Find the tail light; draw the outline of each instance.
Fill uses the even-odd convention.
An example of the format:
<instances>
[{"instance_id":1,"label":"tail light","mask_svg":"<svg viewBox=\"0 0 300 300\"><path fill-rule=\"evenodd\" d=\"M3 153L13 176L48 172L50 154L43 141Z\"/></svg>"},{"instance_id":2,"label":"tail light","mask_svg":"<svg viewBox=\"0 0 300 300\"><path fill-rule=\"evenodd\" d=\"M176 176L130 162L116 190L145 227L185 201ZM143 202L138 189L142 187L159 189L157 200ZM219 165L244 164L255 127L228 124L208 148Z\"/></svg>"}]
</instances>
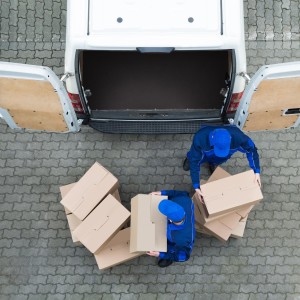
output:
<instances>
[{"instance_id":1,"label":"tail light","mask_svg":"<svg viewBox=\"0 0 300 300\"><path fill-rule=\"evenodd\" d=\"M76 94L68 93L70 99L73 107L76 113L84 113L84 112L81 102L79 94Z\"/></svg>"},{"instance_id":2,"label":"tail light","mask_svg":"<svg viewBox=\"0 0 300 300\"><path fill-rule=\"evenodd\" d=\"M236 93L232 94L232 95L227 111L227 113L237 112L236 111L240 103L241 97L242 99L243 92L239 92L241 93Z\"/></svg>"}]
</instances>

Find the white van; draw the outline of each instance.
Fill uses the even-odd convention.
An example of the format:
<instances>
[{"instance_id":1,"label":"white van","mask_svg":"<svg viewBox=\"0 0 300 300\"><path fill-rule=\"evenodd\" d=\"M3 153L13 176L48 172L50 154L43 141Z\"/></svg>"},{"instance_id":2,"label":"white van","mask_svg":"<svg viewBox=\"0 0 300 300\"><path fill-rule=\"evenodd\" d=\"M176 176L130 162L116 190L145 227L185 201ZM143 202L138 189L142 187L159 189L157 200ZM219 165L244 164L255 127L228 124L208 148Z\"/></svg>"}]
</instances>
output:
<instances>
[{"instance_id":1,"label":"white van","mask_svg":"<svg viewBox=\"0 0 300 300\"><path fill-rule=\"evenodd\" d=\"M128 0L68 0L65 63L65 74L60 82L50 68L8 63L0 63L0 114L12 128L25 128L54 131L78 131L81 123L88 124L92 127L103 132L140 133L194 133L203 124L215 124L228 123L229 119L234 117L234 122L247 130L271 129L295 126L299 124L299 100L293 98L293 89L289 88L289 94L282 91L285 85L281 86L282 78L287 77L295 83L295 90L299 84L299 64L285 64L261 70L252 89L248 85L248 92L243 94L247 78L244 33L243 0L168 0L164 1ZM262 99L258 97L258 79L272 84L261 83L263 88ZM270 99L268 88L273 92L281 94L278 100ZM254 107L250 108L251 92L258 99ZM280 113L279 126L273 119ZM248 124L251 116L254 129ZM275 68L275 74L270 71Z\"/></svg>"}]
</instances>

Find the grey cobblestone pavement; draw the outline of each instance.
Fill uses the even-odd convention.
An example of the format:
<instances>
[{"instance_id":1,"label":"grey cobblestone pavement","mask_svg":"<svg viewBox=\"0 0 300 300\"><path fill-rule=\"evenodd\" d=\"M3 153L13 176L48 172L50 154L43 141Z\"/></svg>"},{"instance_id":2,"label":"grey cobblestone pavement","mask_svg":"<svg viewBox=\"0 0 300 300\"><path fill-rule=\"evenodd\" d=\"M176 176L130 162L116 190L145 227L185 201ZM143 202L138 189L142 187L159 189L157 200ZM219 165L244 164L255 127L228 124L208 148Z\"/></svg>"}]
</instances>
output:
<instances>
[{"instance_id":1,"label":"grey cobblestone pavement","mask_svg":"<svg viewBox=\"0 0 300 300\"><path fill-rule=\"evenodd\" d=\"M128 208L131 196L164 188L190 189L190 178L181 168L182 160L191 143L191 135L117 135L103 134L84 126L81 132L74 134L15 132L0 122L0 299L59 299L221 299L258 299L300 299L300 258L299 237L300 214L299 210L300 160L300 129L292 130L253 133L249 134L258 146L261 158L264 201L250 214L244 239L231 240L224 245L212 238L198 235L191 259L186 263L177 263L165 269L158 268L153 257L143 257L105 271L99 271L92 255L84 248L72 244L63 209L59 202L59 186L78 180L94 161L98 160L119 178L121 185L121 197ZM0 0L1 61L8 61L51 66L58 75L63 73L66 1L10 0ZM299 1L257 1L244 1L249 74L253 74L261 64L300 60L299 22L300 6ZM231 173L239 172L247 168L247 160L239 154L223 167Z\"/></svg>"}]
</instances>

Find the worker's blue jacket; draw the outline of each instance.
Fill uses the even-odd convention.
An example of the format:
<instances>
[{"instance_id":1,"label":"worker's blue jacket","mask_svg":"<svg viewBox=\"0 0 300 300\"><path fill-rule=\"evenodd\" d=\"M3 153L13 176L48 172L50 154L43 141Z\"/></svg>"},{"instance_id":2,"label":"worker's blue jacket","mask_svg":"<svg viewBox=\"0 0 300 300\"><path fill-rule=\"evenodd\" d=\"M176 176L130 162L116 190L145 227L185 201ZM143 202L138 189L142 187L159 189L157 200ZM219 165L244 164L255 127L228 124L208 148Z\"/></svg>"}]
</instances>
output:
<instances>
[{"instance_id":1,"label":"worker's blue jacket","mask_svg":"<svg viewBox=\"0 0 300 300\"><path fill-rule=\"evenodd\" d=\"M260 173L260 169L259 158L258 154L257 149L253 141L238 128L233 125L225 125L223 126L206 126L200 129L194 136L192 145L189 152L188 151L187 156L190 162L190 172L192 180L193 186L195 189L200 187L200 167L202 163L207 162L212 165L218 165L228 160L235 152L239 151L246 154L249 164L249 166L253 169L255 173ZM209 138L210 134L217 128L222 128L228 130L231 136L231 141L230 150L228 156L224 157L217 157L214 153L213 146L210 145Z\"/></svg>"},{"instance_id":2,"label":"worker's blue jacket","mask_svg":"<svg viewBox=\"0 0 300 300\"><path fill-rule=\"evenodd\" d=\"M185 218L183 224L177 225L173 224L168 219L167 230L167 252L160 252L159 258L164 259L180 262L187 261L191 254L194 242L195 235L194 206L192 201L187 192L183 191L168 190L164 190L160 192L163 195L167 195L169 200L174 202L183 207L185 214Z\"/></svg>"}]
</instances>

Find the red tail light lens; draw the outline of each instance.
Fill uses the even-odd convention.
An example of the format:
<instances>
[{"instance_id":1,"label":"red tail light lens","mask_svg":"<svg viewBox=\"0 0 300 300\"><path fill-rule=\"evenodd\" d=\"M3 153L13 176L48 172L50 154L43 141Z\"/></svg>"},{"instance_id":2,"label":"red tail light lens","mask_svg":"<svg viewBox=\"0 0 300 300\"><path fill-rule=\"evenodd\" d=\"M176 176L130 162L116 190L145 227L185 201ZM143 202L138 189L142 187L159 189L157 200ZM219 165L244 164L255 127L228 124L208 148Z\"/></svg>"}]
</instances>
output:
<instances>
[{"instance_id":1,"label":"red tail light lens","mask_svg":"<svg viewBox=\"0 0 300 300\"><path fill-rule=\"evenodd\" d=\"M241 93L236 93L232 94L232 95L227 112L228 113L236 112L236 111L238 107L243 94L243 92L239 92Z\"/></svg>"},{"instance_id":2,"label":"red tail light lens","mask_svg":"<svg viewBox=\"0 0 300 300\"><path fill-rule=\"evenodd\" d=\"M70 99L73 107L76 113L84 113L84 112L81 102L79 94L76 94L68 93Z\"/></svg>"}]
</instances>

